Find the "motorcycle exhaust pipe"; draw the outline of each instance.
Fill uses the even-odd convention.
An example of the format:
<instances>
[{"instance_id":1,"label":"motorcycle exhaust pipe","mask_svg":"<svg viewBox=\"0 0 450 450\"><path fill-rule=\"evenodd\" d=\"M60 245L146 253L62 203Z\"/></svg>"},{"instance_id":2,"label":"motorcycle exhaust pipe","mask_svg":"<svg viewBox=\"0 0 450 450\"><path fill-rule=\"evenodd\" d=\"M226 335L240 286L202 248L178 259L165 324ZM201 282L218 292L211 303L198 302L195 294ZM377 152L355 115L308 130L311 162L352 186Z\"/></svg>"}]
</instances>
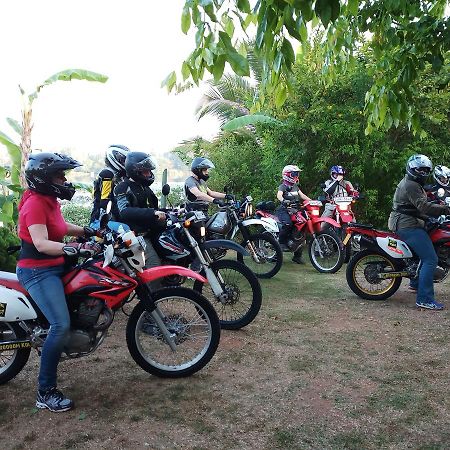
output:
<instances>
[{"instance_id":1,"label":"motorcycle exhaust pipe","mask_svg":"<svg viewBox=\"0 0 450 450\"><path fill-rule=\"evenodd\" d=\"M354 237L355 242L359 243L361 247L370 248L377 248L378 246L376 243L373 239L374 238L369 238L364 235L360 234L359 234L355 236Z\"/></svg>"}]
</instances>

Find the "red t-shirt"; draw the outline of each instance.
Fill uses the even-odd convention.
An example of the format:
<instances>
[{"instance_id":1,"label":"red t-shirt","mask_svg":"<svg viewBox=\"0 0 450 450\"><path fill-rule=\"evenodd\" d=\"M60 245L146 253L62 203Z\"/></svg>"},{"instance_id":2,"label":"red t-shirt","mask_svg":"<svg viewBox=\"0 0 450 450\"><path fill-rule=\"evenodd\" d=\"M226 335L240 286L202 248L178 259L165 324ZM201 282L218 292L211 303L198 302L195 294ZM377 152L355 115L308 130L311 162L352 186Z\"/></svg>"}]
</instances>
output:
<instances>
[{"instance_id":1,"label":"red t-shirt","mask_svg":"<svg viewBox=\"0 0 450 450\"><path fill-rule=\"evenodd\" d=\"M19 238L31 244L32 240L28 227L32 225L39 224L45 225L47 228L49 241L63 242L63 238L67 232L67 225L63 217L60 209L60 205L56 197L41 194L33 191L26 190L19 204ZM57 258L53 257L48 259L20 259L17 266L27 268L52 266L64 264L64 257L62 256Z\"/></svg>"}]
</instances>

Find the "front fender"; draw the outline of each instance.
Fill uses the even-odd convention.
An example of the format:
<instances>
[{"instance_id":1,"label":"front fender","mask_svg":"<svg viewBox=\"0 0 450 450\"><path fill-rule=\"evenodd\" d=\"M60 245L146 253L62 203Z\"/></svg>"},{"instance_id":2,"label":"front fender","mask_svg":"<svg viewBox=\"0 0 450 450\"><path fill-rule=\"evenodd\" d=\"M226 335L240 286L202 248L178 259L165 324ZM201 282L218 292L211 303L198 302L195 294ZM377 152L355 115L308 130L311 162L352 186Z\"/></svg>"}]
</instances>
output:
<instances>
[{"instance_id":1,"label":"front fender","mask_svg":"<svg viewBox=\"0 0 450 450\"><path fill-rule=\"evenodd\" d=\"M332 226L337 228L341 228L341 225L333 219L328 217L320 217L314 220L315 223L319 223L326 222Z\"/></svg>"},{"instance_id":2,"label":"front fender","mask_svg":"<svg viewBox=\"0 0 450 450\"><path fill-rule=\"evenodd\" d=\"M240 245L232 241L223 239L217 239L213 240L210 240L203 243L202 246L206 250L214 248L223 248L233 250L244 256L249 256L249 253Z\"/></svg>"},{"instance_id":3,"label":"front fender","mask_svg":"<svg viewBox=\"0 0 450 450\"><path fill-rule=\"evenodd\" d=\"M164 265L146 269L142 272L138 272L137 276L141 282L147 283L155 280L161 278L172 275L178 275L198 280L203 283L207 283L207 279L195 272L187 268L181 266L171 265Z\"/></svg>"},{"instance_id":4,"label":"front fender","mask_svg":"<svg viewBox=\"0 0 450 450\"><path fill-rule=\"evenodd\" d=\"M255 218L251 218L243 221L242 224L246 227L252 225L257 225L262 226L264 227L266 231L273 232L279 232L279 228L277 223L274 219L268 218L263 218L259 219Z\"/></svg>"}]
</instances>

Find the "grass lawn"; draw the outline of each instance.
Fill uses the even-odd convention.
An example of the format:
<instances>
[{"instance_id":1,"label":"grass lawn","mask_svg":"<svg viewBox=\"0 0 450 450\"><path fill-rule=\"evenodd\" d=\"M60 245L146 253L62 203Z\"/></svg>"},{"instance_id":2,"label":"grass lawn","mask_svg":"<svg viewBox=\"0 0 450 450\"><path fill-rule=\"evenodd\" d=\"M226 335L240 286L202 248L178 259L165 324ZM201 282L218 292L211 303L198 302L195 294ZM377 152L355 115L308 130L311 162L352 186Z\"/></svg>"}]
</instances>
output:
<instances>
[{"instance_id":1,"label":"grass lawn","mask_svg":"<svg viewBox=\"0 0 450 450\"><path fill-rule=\"evenodd\" d=\"M237 332L223 331L219 350L209 365L195 376L180 380L164 380L153 377L142 371L129 356L124 338L126 317L118 313L109 336L101 348L88 358L60 363L60 387L76 401L76 410L58 415L36 410L33 406L38 365L38 358L33 354L28 365L16 379L0 388L0 426L3 449L93 448L218 449L409 449L436 450L450 448L450 346L449 341L450 303L445 284L436 286L437 298L445 303L448 309L443 312L416 311L413 296L403 288L388 302L371 302L358 299L346 286L344 269L334 275L323 275L314 271L310 265L299 266L287 261L275 279L262 281L264 298L262 310L256 320L246 328Z\"/></svg>"}]
</instances>

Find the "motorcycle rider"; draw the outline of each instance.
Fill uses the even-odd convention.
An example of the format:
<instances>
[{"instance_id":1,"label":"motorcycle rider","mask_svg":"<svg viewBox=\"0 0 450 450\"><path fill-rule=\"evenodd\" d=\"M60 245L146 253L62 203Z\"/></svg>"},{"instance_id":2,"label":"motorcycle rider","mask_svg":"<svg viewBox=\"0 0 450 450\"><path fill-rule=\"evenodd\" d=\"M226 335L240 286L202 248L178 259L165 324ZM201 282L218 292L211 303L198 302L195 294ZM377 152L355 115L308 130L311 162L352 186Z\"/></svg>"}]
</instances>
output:
<instances>
[{"instance_id":1,"label":"motorcycle rider","mask_svg":"<svg viewBox=\"0 0 450 450\"><path fill-rule=\"evenodd\" d=\"M92 227L97 228L99 219L100 219L101 210L105 211L109 201L113 199L113 191L115 186L122 180L125 175L125 160L126 156L129 151L128 147L121 145L110 145L106 151L105 160L106 167L100 171L97 178L94 183L94 200L93 209L91 214L90 223ZM118 214L115 202L113 202L111 214L113 218L117 218Z\"/></svg>"},{"instance_id":2,"label":"motorcycle rider","mask_svg":"<svg viewBox=\"0 0 450 450\"><path fill-rule=\"evenodd\" d=\"M309 201L312 200L301 191L298 185L300 169L297 165L290 164L285 166L282 170L282 184L278 187L277 194L277 199L282 203L275 212L282 225L280 229L279 238L279 242L282 250L286 252L291 251L287 245L287 241L293 225L290 215L286 206L283 200L298 200L300 199ZM302 257L303 248L300 248L295 251L292 261L298 264L304 264Z\"/></svg>"},{"instance_id":3,"label":"motorcycle rider","mask_svg":"<svg viewBox=\"0 0 450 450\"><path fill-rule=\"evenodd\" d=\"M435 184L426 185L424 188L427 193L430 200L438 200L443 199L450 196L450 169L443 165L437 165L433 172L433 177L435 181ZM438 190L442 188L444 191L444 196L439 198L438 194Z\"/></svg>"},{"instance_id":4,"label":"motorcycle rider","mask_svg":"<svg viewBox=\"0 0 450 450\"><path fill-rule=\"evenodd\" d=\"M438 259L431 240L425 229L425 220L426 216L436 217L450 214L450 208L445 205L439 205L428 201L426 193L423 187L427 178L432 172L432 162L427 156L420 154L409 157L406 166L406 175L398 185L393 198L393 209L389 217L388 225L390 230L397 233L414 251L420 259L421 265L418 278L416 303L416 307L434 310L442 310L445 306L435 300L433 278Z\"/></svg>"},{"instance_id":5,"label":"motorcycle rider","mask_svg":"<svg viewBox=\"0 0 450 450\"><path fill-rule=\"evenodd\" d=\"M151 156L144 152L139 152L131 151L127 153L124 164L126 176L114 189L114 200L116 203L119 216L118 219L126 224L134 231L138 233L145 233L144 237L146 244L145 256L146 262L145 268L155 267L161 265L161 260L155 251L151 241L152 238L157 236L166 226L166 216L165 212L158 210L158 199L150 187L155 179L153 172L156 166ZM152 283L151 286L158 287L159 283Z\"/></svg>"},{"instance_id":6,"label":"motorcycle rider","mask_svg":"<svg viewBox=\"0 0 450 450\"><path fill-rule=\"evenodd\" d=\"M70 329L70 318L65 296L63 283L61 279L64 272L64 255L91 256L101 250L98 244L91 242L81 243L77 242L63 243L64 236L92 237L96 232L90 227L82 227L66 222L63 218L57 198L71 200L75 192L74 186L66 181L65 172L80 166L80 163L68 156L55 153L31 153L25 167L25 176L28 186L21 199L19 207L18 234L21 240L21 249L17 265L17 276L20 283L29 293L50 324L50 329L42 349L36 404L36 408L47 409L53 412L63 412L71 409L75 404L57 389L57 369Z\"/></svg>"},{"instance_id":7,"label":"motorcycle rider","mask_svg":"<svg viewBox=\"0 0 450 450\"><path fill-rule=\"evenodd\" d=\"M346 172L342 165L333 165L330 169L330 179L326 180L324 189L323 189L326 194L329 201L325 205L322 217L333 217L335 212L336 206L333 202L334 199L338 197L346 197L350 196L354 197L358 197L358 191L355 189L350 181L344 179Z\"/></svg>"},{"instance_id":8,"label":"motorcycle rider","mask_svg":"<svg viewBox=\"0 0 450 450\"><path fill-rule=\"evenodd\" d=\"M207 157L195 157L191 164L191 174L185 181L184 189L186 198L187 199L186 206L186 210L200 210L207 212L209 203L213 203L219 206L224 206L223 199L231 199L232 195L214 191L208 188L207 181L210 177L209 170L215 168L214 164Z\"/></svg>"}]
</instances>

